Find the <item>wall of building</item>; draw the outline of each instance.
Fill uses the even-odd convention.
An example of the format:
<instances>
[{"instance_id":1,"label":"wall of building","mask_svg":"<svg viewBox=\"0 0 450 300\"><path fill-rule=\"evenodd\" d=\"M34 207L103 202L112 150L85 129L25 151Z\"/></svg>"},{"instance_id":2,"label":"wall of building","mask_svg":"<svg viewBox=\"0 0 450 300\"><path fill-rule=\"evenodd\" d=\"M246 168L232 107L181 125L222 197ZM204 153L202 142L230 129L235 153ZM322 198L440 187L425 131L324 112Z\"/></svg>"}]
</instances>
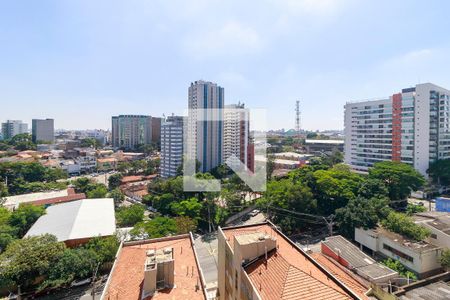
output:
<instances>
[{"instance_id":1,"label":"wall of building","mask_svg":"<svg viewBox=\"0 0 450 300\"><path fill-rule=\"evenodd\" d=\"M399 261L407 268L417 273L420 277L425 276L438 270L441 268L439 260L441 249L433 249L420 251L418 250L414 250L399 243L381 234L374 234L373 230L366 230L357 228L355 231L355 241L368 248L385 256ZM412 261L404 257L400 256L385 247L387 246L410 257Z\"/></svg>"}]
</instances>

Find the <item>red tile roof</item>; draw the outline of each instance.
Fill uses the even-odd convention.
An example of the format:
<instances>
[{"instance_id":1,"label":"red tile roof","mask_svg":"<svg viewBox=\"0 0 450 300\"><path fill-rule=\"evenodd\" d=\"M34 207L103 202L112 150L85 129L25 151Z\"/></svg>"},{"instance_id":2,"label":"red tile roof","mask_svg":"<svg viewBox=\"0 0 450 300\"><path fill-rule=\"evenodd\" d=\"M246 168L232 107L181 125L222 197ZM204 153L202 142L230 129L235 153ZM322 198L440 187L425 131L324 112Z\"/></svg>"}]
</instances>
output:
<instances>
[{"instance_id":1,"label":"red tile roof","mask_svg":"<svg viewBox=\"0 0 450 300\"><path fill-rule=\"evenodd\" d=\"M341 267L327 257L321 253L312 253L311 256L320 264L324 267L332 274L336 277L363 299L370 299L364 294L369 290L363 284L359 282L350 275L345 272ZM360 280L363 281L363 279Z\"/></svg>"},{"instance_id":2,"label":"red tile roof","mask_svg":"<svg viewBox=\"0 0 450 300\"><path fill-rule=\"evenodd\" d=\"M33 201L34 202L29 202L30 204L38 206L43 205L49 205L62 203L74 201L79 200L86 199L86 197L84 193L79 193L81 194L70 194L66 196L59 197L41 200Z\"/></svg>"},{"instance_id":3,"label":"red tile roof","mask_svg":"<svg viewBox=\"0 0 450 300\"><path fill-rule=\"evenodd\" d=\"M163 249L167 247L172 247L174 256L175 280L175 287L171 289L167 289L159 291L152 296L145 298L147 299L163 300L167 299L174 300L190 300L205 299L202 289L200 276L198 270L191 240L188 235L181 235L181 236L150 240L144 241L137 243L124 244L117 258L106 287L102 299L109 300L118 299L141 300L142 287L144 276L144 265L146 257L146 251L149 249ZM200 288L196 290L198 284Z\"/></svg>"},{"instance_id":4,"label":"red tile roof","mask_svg":"<svg viewBox=\"0 0 450 300\"><path fill-rule=\"evenodd\" d=\"M309 257L275 229L268 224L231 228L230 229L224 228L223 231L232 249L234 242L234 236L239 235L258 232L264 233L276 238L277 242L277 248L274 253L270 256L266 262L265 258L261 258L246 268L246 272L263 299L294 299L317 300L354 299L343 287L338 285L326 272L313 263L313 259Z\"/></svg>"}]
</instances>

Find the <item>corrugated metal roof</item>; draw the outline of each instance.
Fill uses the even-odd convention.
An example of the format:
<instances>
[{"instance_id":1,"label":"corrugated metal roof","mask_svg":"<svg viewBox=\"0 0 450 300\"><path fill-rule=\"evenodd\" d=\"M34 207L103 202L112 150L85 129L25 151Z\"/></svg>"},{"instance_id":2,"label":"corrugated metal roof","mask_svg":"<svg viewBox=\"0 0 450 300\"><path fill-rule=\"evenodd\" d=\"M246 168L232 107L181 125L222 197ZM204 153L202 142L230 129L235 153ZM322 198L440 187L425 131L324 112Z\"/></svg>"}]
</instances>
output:
<instances>
[{"instance_id":1,"label":"corrugated metal roof","mask_svg":"<svg viewBox=\"0 0 450 300\"><path fill-rule=\"evenodd\" d=\"M58 241L63 241L100 236L106 236L115 234L115 225L114 202L112 198L106 198L102 199L87 199L60 204L48 207L46 214L39 218L24 237L40 235L47 233L57 236Z\"/></svg>"}]
</instances>

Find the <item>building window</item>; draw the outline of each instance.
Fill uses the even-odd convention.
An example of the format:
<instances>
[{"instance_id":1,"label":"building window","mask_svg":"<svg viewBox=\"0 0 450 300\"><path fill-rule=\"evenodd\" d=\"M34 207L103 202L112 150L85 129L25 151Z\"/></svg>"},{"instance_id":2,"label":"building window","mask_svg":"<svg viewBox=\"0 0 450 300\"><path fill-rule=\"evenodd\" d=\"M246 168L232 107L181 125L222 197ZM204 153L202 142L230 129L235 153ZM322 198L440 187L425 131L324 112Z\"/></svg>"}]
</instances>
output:
<instances>
[{"instance_id":1,"label":"building window","mask_svg":"<svg viewBox=\"0 0 450 300\"><path fill-rule=\"evenodd\" d=\"M410 256L398 250L393 248L390 246L386 244L383 244L383 248L402 258L411 262L412 264L414 261L413 257Z\"/></svg>"}]
</instances>

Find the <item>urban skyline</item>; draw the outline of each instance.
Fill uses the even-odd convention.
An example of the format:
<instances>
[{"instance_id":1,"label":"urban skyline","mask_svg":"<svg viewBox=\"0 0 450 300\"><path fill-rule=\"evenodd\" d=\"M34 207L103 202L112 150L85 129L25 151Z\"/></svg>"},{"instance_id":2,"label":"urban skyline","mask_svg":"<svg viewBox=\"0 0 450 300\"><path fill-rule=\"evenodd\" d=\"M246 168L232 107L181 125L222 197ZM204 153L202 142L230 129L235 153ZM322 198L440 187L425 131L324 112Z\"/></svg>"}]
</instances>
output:
<instances>
[{"instance_id":1,"label":"urban skyline","mask_svg":"<svg viewBox=\"0 0 450 300\"><path fill-rule=\"evenodd\" d=\"M406 87L425 82L432 82L441 86L450 86L446 71L450 65L448 54L449 44L443 38L450 23L445 13L449 3L438 1L378 1L374 2L301 0L265 2L260 5L239 3L240 10L232 10L238 3L221 3L198 1L168 3L159 1L137 2L132 5L105 2L89 3L76 1L27 3L27 10L13 0L0 3L0 37L4 46L0 51L0 97L2 104L0 119L21 119L26 122L34 118L55 118L57 128L71 129L109 128L109 116L120 114L148 114L161 117L163 113L180 115L185 108L186 88L191 81L202 79L216 82L225 88L230 103L245 102L248 108L266 108L272 112L273 128L295 128L294 117L295 100L301 100L302 127L308 129L343 129L343 107L348 100L389 95L399 86ZM45 113L38 111L37 107L46 109ZM15 108L21 102L20 112ZM123 110L125 104L131 108Z\"/></svg>"}]
</instances>

